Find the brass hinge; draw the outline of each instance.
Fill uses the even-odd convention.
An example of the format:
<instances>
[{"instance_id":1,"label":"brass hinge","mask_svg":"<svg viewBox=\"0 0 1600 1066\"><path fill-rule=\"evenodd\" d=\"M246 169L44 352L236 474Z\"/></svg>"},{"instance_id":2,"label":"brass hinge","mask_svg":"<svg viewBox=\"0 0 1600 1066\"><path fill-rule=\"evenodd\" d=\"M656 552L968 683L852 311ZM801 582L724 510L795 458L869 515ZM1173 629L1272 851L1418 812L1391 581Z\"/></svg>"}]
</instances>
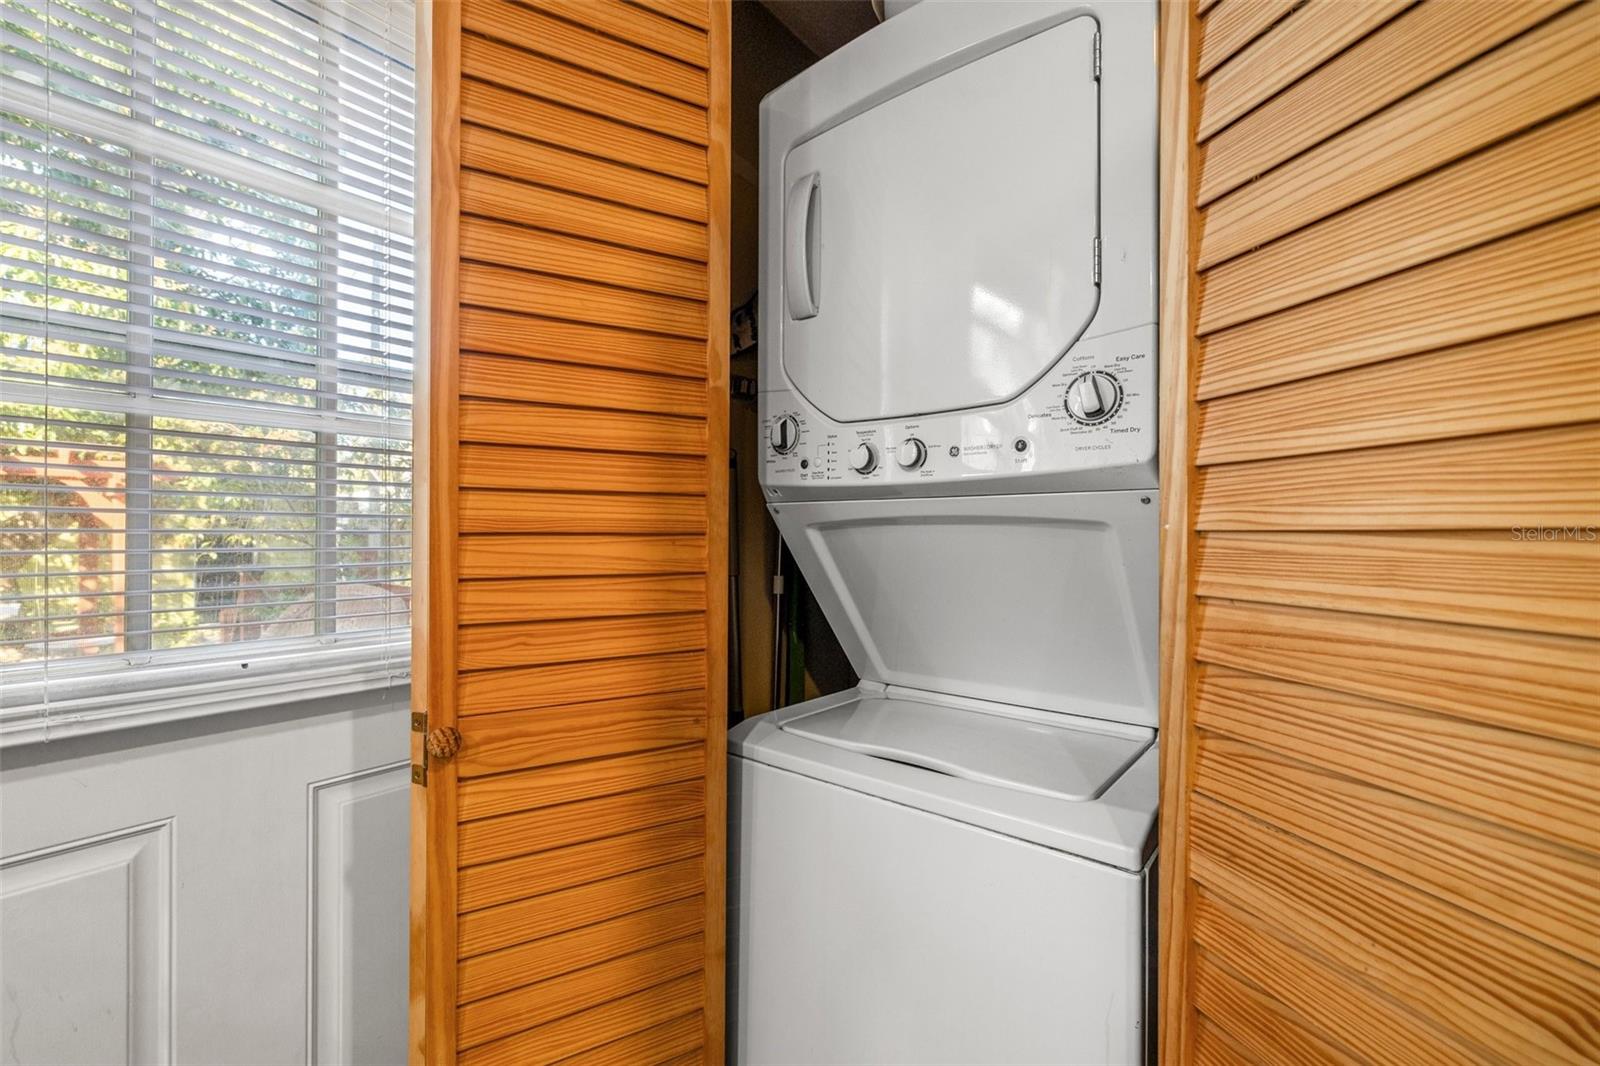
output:
<instances>
[{"instance_id":1,"label":"brass hinge","mask_svg":"<svg viewBox=\"0 0 1600 1066\"><path fill-rule=\"evenodd\" d=\"M1099 81L1102 75L1102 56L1101 37L1098 32L1094 35L1093 42L1093 74L1094 80Z\"/></svg>"},{"instance_id":2,"label":"brass hinge","mask_svg":"<svg viewBox=\"0 0 1600 1066\"><path fill-rule=\"evenodd\" d=\"M1098 286L1102 281L1102 238L1096 237L1093 242L1092 251L1093 283Z\"/></svg>"},{"instance_id":3,"label":"brass hinge","mask_svg":"<svg viewBox=\"0 0 1600 1066\"><path fill-rule=\"evenodd\" d=\"M427 755L426 744L424 740L422 755L422 762L412 764L411 771L411 779L412 783L427 787ZM411 728L413 732L427 734L427 716L425 712L412 712L411 717Z\"/></svg>"}]
</instances>

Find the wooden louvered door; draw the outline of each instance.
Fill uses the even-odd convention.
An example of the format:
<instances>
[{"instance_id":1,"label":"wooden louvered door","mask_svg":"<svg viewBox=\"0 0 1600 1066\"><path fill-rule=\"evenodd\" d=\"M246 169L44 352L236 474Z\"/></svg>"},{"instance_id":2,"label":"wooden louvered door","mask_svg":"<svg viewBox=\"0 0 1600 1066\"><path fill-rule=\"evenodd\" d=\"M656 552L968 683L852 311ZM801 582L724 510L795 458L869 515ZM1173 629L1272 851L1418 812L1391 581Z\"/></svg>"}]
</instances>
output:
<instances>
[{"instance_id":1,"label":"wooden louvered door","mask_svg":"<svg viewBox=\"0 0 1600 1066\"><path fill-rule=\"evenodd\" d=\"M1165 421L1162 1036L1165 1063L1580 1063L1600 1060L1600 479L1600 8L1557 0L1306 0L1302 3L1223 0L1169 6L1163 28Z\"/></svg>"},{"instance_id":2,"label":"wooden louvered door","mask_svg":"<svg viewBox=\"0 0 1600 1066\"><path fill-rule=\"evenodd\" d=\"M419 418L420 540L414 676L412 1062L474 1064L722 1061L726 695L728 6L709 0L434 0L431 30L430 358Z\"/></svg>"}]
</instances>

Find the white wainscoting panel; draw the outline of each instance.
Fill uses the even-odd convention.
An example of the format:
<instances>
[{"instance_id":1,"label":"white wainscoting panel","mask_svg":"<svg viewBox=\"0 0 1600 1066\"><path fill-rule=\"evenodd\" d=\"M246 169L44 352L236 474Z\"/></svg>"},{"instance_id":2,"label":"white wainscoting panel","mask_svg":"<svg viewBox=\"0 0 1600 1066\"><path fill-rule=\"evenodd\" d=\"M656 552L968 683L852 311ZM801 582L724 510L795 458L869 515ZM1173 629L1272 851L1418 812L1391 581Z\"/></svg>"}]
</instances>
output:
<instances>
[{"instance_id":1,"label":"white wainscoting panel","mask_svg":"<svg viewBox=\"0 0 1600 1066\"><path fill-rule=\"evenodd\" d=\"M145 1066L298 1066L305 1063L403 1062L406 1002L408 806L409 707L405 685L371 692L0 749L0 898L4 898L0 976L5 995L0 1062L25 1064L125 1062ZM319 1027L336 1043L317 1043Z\"/></svg>"},{"instance_id":2,"label":"white wainscoting panel","mask_svg":"<svg viewBox=\"0 0 1600 1066\"><path fill-rule=\"evenodd\" d=\"M390 856L406 853L409 843L409 762L403 761L311 784L309 789L308 868L310 931L308 946L308 1062L318 1066L390 1066L406 1059L408 944L408 884L405 877L394 878Z\"/></svg>"},{"instance_id":3,"label":"white wainscoting panel","mask_svg":"<svg viewBox=\"0 0 1600 1066\"><path fill-rule=\"evenodd\" d=\"M0 859L0 1050L4 1066L77 1066L169 1062L172 1048L172 824L161 820Z\"/></svg>"}]
</instances>

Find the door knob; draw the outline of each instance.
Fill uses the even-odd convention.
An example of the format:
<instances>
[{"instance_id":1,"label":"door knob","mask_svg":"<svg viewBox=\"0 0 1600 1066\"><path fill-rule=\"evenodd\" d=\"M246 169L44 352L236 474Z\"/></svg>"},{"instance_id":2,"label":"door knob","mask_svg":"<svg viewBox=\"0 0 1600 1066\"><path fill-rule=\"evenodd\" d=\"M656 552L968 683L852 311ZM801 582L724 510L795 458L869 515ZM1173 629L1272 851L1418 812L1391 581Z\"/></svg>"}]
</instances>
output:
<instances>
[{"instance_id":1,"label":"door knob","mask_svg":"<svg viewBox=\"0 0 1600 1066\"><path fill-rule=\"evenodd\" d=\"M425 747L430 758L439 761L447 761L459 751L462 741L462 736L458 729L452 726L433 729L426 734Z\"/></svg>"}]
</instances>

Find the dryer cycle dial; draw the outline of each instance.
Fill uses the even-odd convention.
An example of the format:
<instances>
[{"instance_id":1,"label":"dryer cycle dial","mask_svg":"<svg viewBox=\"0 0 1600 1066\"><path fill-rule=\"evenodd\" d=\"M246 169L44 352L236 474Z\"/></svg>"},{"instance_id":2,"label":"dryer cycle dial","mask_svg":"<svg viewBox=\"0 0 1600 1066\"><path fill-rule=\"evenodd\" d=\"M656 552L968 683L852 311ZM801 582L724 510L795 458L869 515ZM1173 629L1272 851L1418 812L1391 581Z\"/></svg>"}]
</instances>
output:
<instances>
[{"instance_id":1,"label":"dryer cycle dial","mask_svg":"<svg viewBox=\"0 0 1600 1066\"><path fill-rule=\"evenodd\" d=\"M793 452L798 443L799 425L797 417L793 415L783 415L773 425L769 434L769 441L774 452L780 455L787 455Z\"/></svg>"},{"instance_id":2,"label":"dryer cycle dial","mask_svg":"<svg viewBox=\"0 0 1600 1066\"><path fill-rule=\"evenodd\" d=\"M1122 399L1121 385L1113 375L1100 371L1087 371L1076 378L1068 385L1065 405L1067 413L1077 422L1091 425L1105 421L1115 414L1120 407Z\"/></svg>"}]
</instances>

